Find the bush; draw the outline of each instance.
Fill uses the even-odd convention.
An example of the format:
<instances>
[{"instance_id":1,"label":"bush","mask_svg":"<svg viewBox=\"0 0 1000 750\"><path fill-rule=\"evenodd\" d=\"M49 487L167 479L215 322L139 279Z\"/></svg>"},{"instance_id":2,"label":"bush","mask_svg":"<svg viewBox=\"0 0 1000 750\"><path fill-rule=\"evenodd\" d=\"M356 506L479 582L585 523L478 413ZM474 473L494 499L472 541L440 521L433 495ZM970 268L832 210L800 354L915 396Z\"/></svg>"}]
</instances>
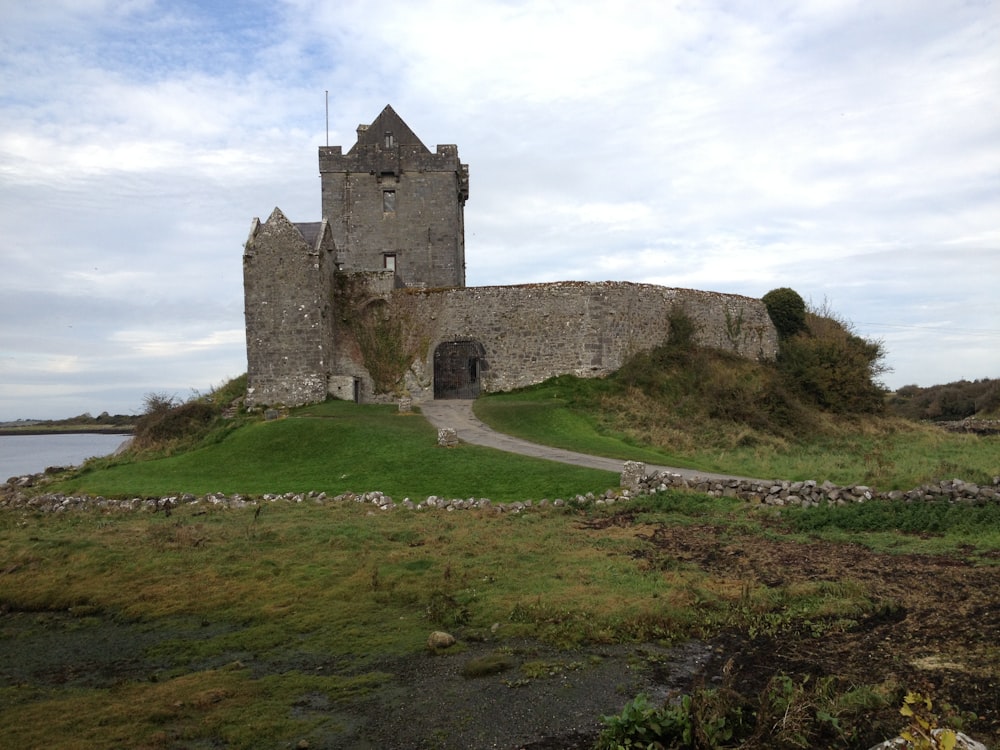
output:
<instances>
[{"instance_id":1,"label":"bush","mask_svg":"<svg viewBox=\"0 0 1000 750\"><path fill-rule=\"evenodd\" d=\"M218 409L208 402L200 399L177 405L172 398L166 401L160 396L146 396L147 411L136 422L134 436L134 446L139 449L156 448L202 435L218 415Z\"/></svg>"},{"instance_id":2,"label":"bush","mask_svg":"<svg viewBox=\"0 0 1000 750\"><path fill-rule=\"evenodd\" d=\"M879 414L885 411L885 390L875 379L889 369L884 364L885 351L881 342L862 338L852 332L850 324L836 317L825 306L820 311L808 313L806 320L807 329L781 341L778 365L788 384L822 409L840 414Z\"/></svg>"},{"instance_id":3,"label":"bush","mask_svg":"<svg viewBox=\"0 0 1000 750\"><path fill-rule=\"evenodd\" d=\"M806 304L800 295L792 289L784 287L772 290L763 296L762 300L777 331L779 340L784 340L798 333L806 330Z\"/></svg>"},{"instance_id":4,"label":"bush","mask_svg":"<svg viewBox=\"0 0 1000 750\"><path fill-rule=\"evenodd\" d=\"M934 420L957 421L971 417L988 418L1000 415L1000 380L987 378L973 381L965 380L922 388L916 385L908 385L900 388L889 398L889 407L894 414L913 420Z\"/></svg>"},{"instance_id":5,"label":"bush","mask_svg":"<svg viewBox=\"0 0 1000 750\"><path fill-rule=\"evenodd\" d=\"M693 387L704 378L704 370L707 364L706 358L695 341L697 326L693 319L680 309L673 308L668 316L669 334L663 343L649 350L637 353L624 363L615 376L616 380L628 387L636 387L652 395L663 396L680 388Z\"/></svg>"},{"instance_id":6,"label":"bush","mask_svg":"<svg viewBox=\"0 0 1000 750\"><path fill-rule=\"evenodd\" d=\"M698 328L697 323L685 312L679 308L672 308L668 316L669 332L666 348L676 352L690 352L696 345L695 339Z\"/></svg>"}]
</instances>

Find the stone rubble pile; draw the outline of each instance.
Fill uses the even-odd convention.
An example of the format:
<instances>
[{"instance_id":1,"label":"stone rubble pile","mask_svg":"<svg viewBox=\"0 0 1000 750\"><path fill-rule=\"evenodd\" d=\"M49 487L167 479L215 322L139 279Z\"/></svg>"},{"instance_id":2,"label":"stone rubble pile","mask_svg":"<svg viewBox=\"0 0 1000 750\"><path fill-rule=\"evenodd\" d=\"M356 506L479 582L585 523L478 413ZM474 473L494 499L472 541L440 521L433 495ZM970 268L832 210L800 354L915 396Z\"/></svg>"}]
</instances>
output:
<instances>
[{"instance_id":1,"label":"stone rubble pile","mask_svg":"<svg viewBox=\"0 0 1000 750\"><path fill-rule=\"evenodd\" d=\"M64 512L76 509L170 512L178 505L201 505L213 507L241 508L276 502L321 504L351 502L369 504L382 511L400 508L417 511L432 509L450 511L475 509L506 513L518 513L537 508L573 506L608 505L635 497L673 490L691 491L714 497L731 497L762 505L815 507L822 505L843 505L872 501L942 501L980 505L1000 502L1000 476L993 477L990 485L982 486L957 479L947 480L906 491L879 492L863 485L838 486L828 481L771 481L690 477L668 472L647 472L644 463L625 462L621 477L621 486L601 493L580 494L566 498L531 500L501 503L485 498L444 498L432 495L421 501L405 498L398 502L382 492L348 493L332 496L324 492L265 494L260 496L214 493L198 496L188 493L156 497L113 498L27 491L46 478L43 474L10 478L0 489L0 509L20 509L51 512Z\"/></svg>"}]
</instances>

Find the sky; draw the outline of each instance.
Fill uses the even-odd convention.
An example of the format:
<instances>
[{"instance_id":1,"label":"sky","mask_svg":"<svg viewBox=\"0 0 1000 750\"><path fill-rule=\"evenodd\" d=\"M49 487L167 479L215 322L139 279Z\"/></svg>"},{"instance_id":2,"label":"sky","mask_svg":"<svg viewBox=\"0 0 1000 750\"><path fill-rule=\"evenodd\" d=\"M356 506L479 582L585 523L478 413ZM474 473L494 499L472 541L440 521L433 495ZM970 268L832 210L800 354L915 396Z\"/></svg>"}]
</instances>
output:
<instances>
[{"instance_id":1,"label":"sky","mask_svg":"<svg viewBox=\"0 0 1000 750\"><path fill-rule=\"evenodd\" d=\"M0 0L0 420L140 413L149 393L188 399L246 371L241 255L254 217L266 218L277 205L293 222L321 219L317 147L355 144L357 124L371 122L389 103L429 148L454 143L471 172L466 217L467 282L469 286L568 280L622 280L757 296L790 286L815 308L826 306L886 348L887 388L1000 376L1000 2L969 0L704 0L337 0Z\"/></svg>"}]
</instances>

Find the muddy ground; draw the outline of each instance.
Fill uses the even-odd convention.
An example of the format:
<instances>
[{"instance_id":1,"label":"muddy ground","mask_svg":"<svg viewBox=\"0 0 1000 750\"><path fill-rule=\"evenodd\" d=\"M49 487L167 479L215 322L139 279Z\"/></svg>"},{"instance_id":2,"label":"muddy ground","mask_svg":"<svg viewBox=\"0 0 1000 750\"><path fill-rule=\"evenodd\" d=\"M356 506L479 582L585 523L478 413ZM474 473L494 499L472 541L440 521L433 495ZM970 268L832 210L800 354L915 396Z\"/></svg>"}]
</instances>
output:
<instances>
[{"instance_id":1,"label":"muddy ground","mask_svg":"<svg viewBox=\"0 0 1000 750\"><path fill-rule=\"evenodd\" d=\"M779 587L804 581L856 581L885 603L874 615L843 632L789 632L751 637L731 631L704 642L691 641L670 649L649 645L594 646L567 652L536 643L506 641L501 630L485 642L464 637L458 649L391 659L371 658L360 664L287 654L281 662L254 662L250 655L239 658L258 674L305 668L343 673L378 670L395 676L373 694L348 705L331 705L324 696L304 696L294 710L299 715L322 719L321 726L288 747L369 750L373 748L463 750L486 748L549 750L593 747L602 714L616 713L639 691L661 701L673 692L721 684L746 696L758 695L777 672L811 680L832 674L860 685L892 683L932 695L939 705L950 704L963 713L966 732L991 747L1000 747L1000 666L996 663L1000 633L1000 566L974 564L954 556L881 555L855 544L801 543L758 535L736 536L711 526L636 525L626 510L614 518L588 523L596 536L609 522L635 529L635 556L653 569L687 563L723 577ZM38 630L38 614L0 613L0 684L38 684L99 687L145 678L160 667L145 655L163 635L147 628L91 620L87 626L65 622L53 614L49 627ZM881 717L872 717L872 735L858 737L854 746L865 749L886 736L876 736L899 717L888 707ZM470 662L501 654L500 671L474 678L463 675ZM775 747L764 739L752 747Z\"/></svg>"},{"instance_id":2,"label":"muddy ground","mask_svg":"<svg viewBox=\"0 0 1000 750\"><path fill-rule=\"evenodd\" d=\"M719 530L710 526L692 527L658 526L648 534L653 551L650 565L685 560L711 573L754 580L775 587L806 581L856 581L875 593L884 604L877 613L844 632L828 632L817 638L811 632L789 633L777 638L724 635L714 641L716 658L707 665L707 672L718 671L720 662L731 660L729 684L744 696L759 692L775 672L817 678L832 675L860 684L892 682L934 697L941 707L947 702L964 716L967 732L992 748L1000 747L1000 580L997 565L976 565L958 557L879 554L859 545L815 541L807 544L757 536L736 537L719 544Z\"/></svg>"}]
</instances>

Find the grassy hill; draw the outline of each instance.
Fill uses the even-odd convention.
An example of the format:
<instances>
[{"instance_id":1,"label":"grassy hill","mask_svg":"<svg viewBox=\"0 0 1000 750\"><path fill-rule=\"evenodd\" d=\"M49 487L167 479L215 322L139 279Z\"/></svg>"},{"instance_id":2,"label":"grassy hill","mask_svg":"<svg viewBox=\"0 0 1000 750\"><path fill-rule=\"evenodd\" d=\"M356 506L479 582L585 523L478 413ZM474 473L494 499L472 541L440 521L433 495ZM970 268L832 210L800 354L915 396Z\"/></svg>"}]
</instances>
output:
<instances>
[{"instance_id":1,"label":"grassy hill","mask_svg":"<svg viewBox=\"0 0 1000 750\"><path fill-rule=\"evenodd\" d=\"M882 345L854 336L849 325L827 309L809 310L794 291L780 288L764 297L774 318L782 323L778 361L757 362L695 345L695 324L682 312L671 313L664 343L632 357L612 376L595 380L563 376L531 388L481 398L474 408L481 419L496 429L536 442L604 456L767 479L813 480L903 490L952 477L983 484L1000 473L997 437L955 434L887 413L887 395L876 379L884 370ZM155 393L147 397L146 413L136 421L134 451L113 461L94 462L58 486L63 491L114 495L220 491L229 493L382 491L396 496L478 496L498 500L537 499L602 489L617 482L612 474L550 464L470 446L451 451L437 449L432 428L417 416L396 414L394 408L330 402L290 411L287 419L266 422L236 409L246 388L245 375L183 404ZM992 382L977 381L975 395L982 406L994 405Z\"/></svg>"}]
</instances>

